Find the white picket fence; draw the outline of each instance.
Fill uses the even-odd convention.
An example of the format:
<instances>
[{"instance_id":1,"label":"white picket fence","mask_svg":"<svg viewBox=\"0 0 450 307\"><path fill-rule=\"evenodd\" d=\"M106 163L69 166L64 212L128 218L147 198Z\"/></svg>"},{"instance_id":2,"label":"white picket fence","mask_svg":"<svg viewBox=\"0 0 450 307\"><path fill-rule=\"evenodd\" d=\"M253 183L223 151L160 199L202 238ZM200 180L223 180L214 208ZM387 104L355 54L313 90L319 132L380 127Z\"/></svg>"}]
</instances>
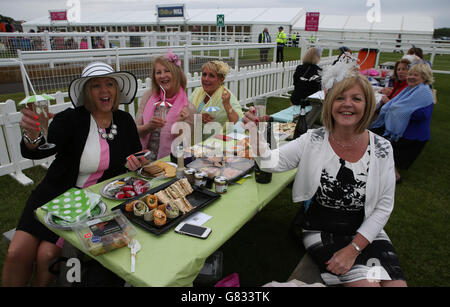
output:
<instances>
[{"instance_id":1,"label":"white picket fence","mask_svg":"<svg viewBox=\"0 0 450 307\"><path fill-rule=\"evenodd\" d=\"M296 67L301 63L298 61L281 63L274 63L240 68L239 70L232 69L226 79L225 84L237 97L241 105L245 107L259 97L282 96L287 97L288 92L293 90L293 75ZM9 175L23 185L28 185L33 183L32 179L28 178L22 171L28 168L39 165L47 168L53 160L54 156L41 160L31 160L23 158L20 152L20 142L22 138L21 131L19 124L22 115L16 108L16 102L10 99L0 104L0 176ZM57 113L73 106L68 100L68 96L67 92L56 92L54 95L56 102L50 106L50 112ZM197 72L193 75L188 75L187 91L188 97L195 88L201 86L201 77ZM138 80L139 88L136 97L139 104L143 95L151 87L151 81L148 77L145 81ZM121 109L130 113L134 119L137 110L133 104L125 106L120 106ZM320 65L325 65L329 64L332 58L323 58Z\"/></svg>"}]
</instances>

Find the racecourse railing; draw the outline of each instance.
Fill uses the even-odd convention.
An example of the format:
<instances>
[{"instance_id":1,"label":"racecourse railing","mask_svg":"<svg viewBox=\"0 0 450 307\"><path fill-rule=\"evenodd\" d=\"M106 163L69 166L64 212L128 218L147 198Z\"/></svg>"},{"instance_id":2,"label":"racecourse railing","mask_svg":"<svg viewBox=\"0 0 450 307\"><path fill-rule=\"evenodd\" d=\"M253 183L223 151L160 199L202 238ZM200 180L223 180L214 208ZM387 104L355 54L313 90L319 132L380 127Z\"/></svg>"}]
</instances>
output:
<instances>
[{"instance_id":1,"label":"racecourse railing","mask_svg":"<svg viewBox=\"0 0 450 307\"><path fill-rule=\"evenodd\" d=\"M25 51L75 50L82 49L103 49L114 48L172 46L197 45L205 45L252 42L250 34L246 33L231 34L227 33L206 33L184 32L156 32L154 31L146 32L53 32L44 31L39 33L23 33L19 32L7 33L0 33L0 58L12 58L17 57L18 50Z\"/></svg>"},{"instance_id":2,"label":"racecourse railing","mask_svg":"<svg viewBox=\"0 0 450 307\"><path fill-rule=\"evenodd\" d=\"M79 74L82 66L87 63L79 60L87 55L93 59L106 60L111 63L119 64L123 67L130 67L137 76L143 79L151 74L151 57L163 53L169 48L173 49L182 59L189 58L183 64L184 71L189 74L200 70L201 64L208 60L217 59L227 61L233 68L259 64L264 64L259 56L260 48L265 45L255 43L253 36L246 34L229 35L224 33L158 32L87 32L53 33L0 33L0 71L13 80L10 83L23 84L24 92L27 93L27 85L16 59L25 63L31 81L39 91L64 91L70 81ZM412 45L422 48L425 54L430 54L430 61L433 66L436 56L450 54L450 44L440 40L408 39L397 40L390 38L378 38L362 39L340 38L316 35L314 43L304 35L299 38L299 58L311 46L317 46L324 50L323 55L331 56L333 51L344 45L356 52L361 49L374 49L378 50L375 67L378 67L381 52L406 52ZM450 73L450 67L442 66L441 60L438 70L434 69L434 73ZM269 61L275 60L275 43L266 46L271 49ZM85 43L84 49L80 49L81 41L86 38Z\"/></svg>"}]
</instances>

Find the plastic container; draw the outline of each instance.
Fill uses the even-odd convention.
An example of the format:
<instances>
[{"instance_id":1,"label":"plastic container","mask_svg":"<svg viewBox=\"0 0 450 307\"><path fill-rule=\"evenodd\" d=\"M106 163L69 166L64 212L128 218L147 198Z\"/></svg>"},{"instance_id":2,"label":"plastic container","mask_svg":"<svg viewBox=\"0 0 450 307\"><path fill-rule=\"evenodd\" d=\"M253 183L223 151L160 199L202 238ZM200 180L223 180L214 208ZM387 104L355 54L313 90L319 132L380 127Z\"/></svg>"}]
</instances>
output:
<instances>
[{"instance_id":1,"label":"plastic container","mask_svg":"<svg viewBox=\"0 0 450 307\"><path fill-rule=\"evenodd\" d=\"M137 233L135 228L123 214L120 210L115 210L109 214L96 218L88 220L74 229L80 241L85 249L93 255L97 256L128 245L132 238L136 236Z\"/></svg>"},{"instance_id":2,"label":"plastic container","mask_svg":"<svg viewBox=\"0 0 450 307\"><path fill-rule=\"evenodd\" d=\"M252 170L255 164L253 160L247 159L242 157L234 156L226 156L228 157L218 158L219 157L209 158L205 157L197 159L188 165L187 167L195 169L198 172L204 172L208 178L212 178L216 177L221 176L225 177L229 183L234 182L241 178ZM216 158L219 162L220 160L219 164L214 164Z\"/></svg>"}]
</instances>

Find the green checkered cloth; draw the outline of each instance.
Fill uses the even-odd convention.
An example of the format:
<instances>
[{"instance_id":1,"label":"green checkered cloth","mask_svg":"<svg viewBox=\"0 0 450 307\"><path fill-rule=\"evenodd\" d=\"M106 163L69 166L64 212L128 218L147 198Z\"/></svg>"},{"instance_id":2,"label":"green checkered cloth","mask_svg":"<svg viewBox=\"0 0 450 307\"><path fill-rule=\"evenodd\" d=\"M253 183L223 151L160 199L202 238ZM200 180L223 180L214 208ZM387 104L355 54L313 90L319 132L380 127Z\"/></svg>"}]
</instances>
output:
<instances>
[{"instance_id":1,"label":"green checkered cloth","mask_svg":"<svg viewBox=\"0 0 450 307\"><path fill-rule=\"evenodd\" d=\"M91 216L91 210L99 203L101 196L97 194L83 190L72 188L67 191L61 195L41 207L41 208L50 213L54 216L63 220L70 223L73 223L81 221Z\"/></svg>"}]
</instances>

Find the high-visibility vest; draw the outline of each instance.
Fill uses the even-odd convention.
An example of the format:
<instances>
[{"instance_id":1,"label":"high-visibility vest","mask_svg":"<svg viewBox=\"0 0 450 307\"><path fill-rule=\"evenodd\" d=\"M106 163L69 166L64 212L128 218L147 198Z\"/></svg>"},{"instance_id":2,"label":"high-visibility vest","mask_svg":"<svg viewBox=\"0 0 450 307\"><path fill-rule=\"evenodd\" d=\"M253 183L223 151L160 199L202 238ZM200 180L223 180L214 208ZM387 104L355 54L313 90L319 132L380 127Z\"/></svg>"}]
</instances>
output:
<instances>
[{"instance_id":1,"label":"high-visibility vest","mask_svg":"<svg viewBox=\"0 0 450 307\"><path fill-rule=\"evenodd\" d=\"M280 31L282 32L278 32L276 40L277 45L278 44L283 44L283 45L287 43L287 40L286 35L284 31Z\"/></svg>"},{"instance_id":2,"label":"high-visibility vest","mask_svg":"<svg viewBox=\"0 0 450 307\"><path fill-rule=\"evenodd\" d=\"M261 43L265 43L264 40L265 37L267 37L267 42L270 43L271 41L271 39L269 33L262 32L260 35L259 40L257 40Z\"/></svg>"}]
</instances>

